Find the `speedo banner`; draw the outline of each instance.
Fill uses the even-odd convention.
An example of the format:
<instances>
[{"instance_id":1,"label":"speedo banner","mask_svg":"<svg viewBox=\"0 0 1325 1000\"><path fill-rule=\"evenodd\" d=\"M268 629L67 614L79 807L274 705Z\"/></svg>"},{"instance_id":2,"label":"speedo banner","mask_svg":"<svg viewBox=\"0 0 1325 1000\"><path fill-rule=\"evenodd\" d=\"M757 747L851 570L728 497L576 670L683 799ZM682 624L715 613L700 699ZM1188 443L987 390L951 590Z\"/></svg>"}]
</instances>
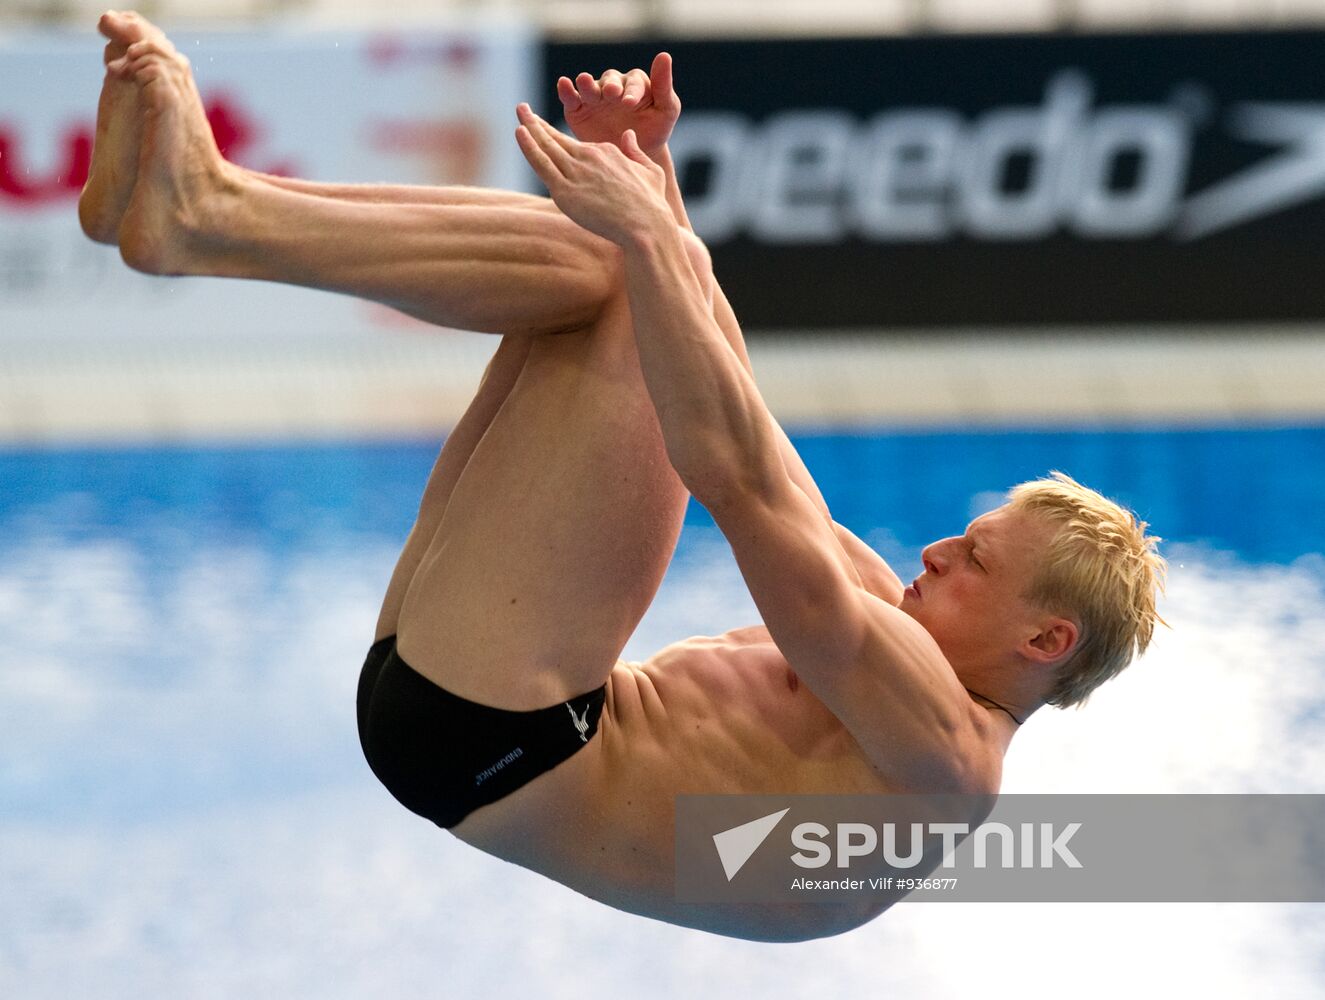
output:
<instances>
[{"instance_id":1,"label":"speedo banner","mask_svg":"<svg viewBox=\"0 0 1325 1000\"><path fill-rule=\"evenodd\" d=\"M1325 283L1318 279L1325 229L1325 32L1268 32L1252 34L980 37L739 41L655 40L637 44L551 44L545 57L549 111L556 76L648 65L656 50L670 50L684 110L672 144L693 222L712 250L718 276L748 328L955 324L1298 320L1325 317Z\"/></svg>"}]
</instances>

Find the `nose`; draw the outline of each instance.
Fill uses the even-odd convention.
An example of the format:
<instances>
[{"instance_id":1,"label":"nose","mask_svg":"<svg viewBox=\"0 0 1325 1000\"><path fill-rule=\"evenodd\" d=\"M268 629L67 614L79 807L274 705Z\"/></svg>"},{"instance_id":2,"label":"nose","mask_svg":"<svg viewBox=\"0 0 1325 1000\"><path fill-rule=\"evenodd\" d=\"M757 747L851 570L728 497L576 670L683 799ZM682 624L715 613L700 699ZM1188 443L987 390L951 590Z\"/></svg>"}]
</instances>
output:
<instances>
[{"instance_id":1,"label":"nose","mask_svg":"<svg viewBox=\"0 0 1325 1000\"><path fill-rule=\"evenodd\" d=\"M922 564L925 571L935 576L941 575L945 567L941 551L942 542L935 542L924 548L921 554Z\"/></svg>"},{"instance_id":2,"label":"nose","mask_svg":"<svg viewBox=\"0 0 1325 1000\"><path fill-rule=\"evenodd\" d=\"M946 538L931 544L922 550L921 557L924 568L930 574L936 576L942 576L949 566L949 551L956 538Z\"/></svg>"}]
</instances>

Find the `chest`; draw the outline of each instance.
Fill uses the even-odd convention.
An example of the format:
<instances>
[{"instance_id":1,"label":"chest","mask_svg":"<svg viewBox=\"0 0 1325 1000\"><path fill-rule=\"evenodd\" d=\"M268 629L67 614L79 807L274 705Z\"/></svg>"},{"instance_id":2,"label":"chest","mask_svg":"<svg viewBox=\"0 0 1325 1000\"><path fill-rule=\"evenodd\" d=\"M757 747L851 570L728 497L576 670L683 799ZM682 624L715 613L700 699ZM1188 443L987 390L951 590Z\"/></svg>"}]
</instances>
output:
<instances>
[{"instance_id":1,"label":"chest","mask_svg":"<svg viewBox=\"0 0 1325 1000\"><path fill-rule=\"evenodd\" d=\"M712 741L718 753L752 757L765 762L784 761L787 767L803 768L808 765L838 763L859 751L844 727L796 673L763 629L756 634L687 643L645 668L670 717L694 739Z\"/></svg>"}]
</instances>

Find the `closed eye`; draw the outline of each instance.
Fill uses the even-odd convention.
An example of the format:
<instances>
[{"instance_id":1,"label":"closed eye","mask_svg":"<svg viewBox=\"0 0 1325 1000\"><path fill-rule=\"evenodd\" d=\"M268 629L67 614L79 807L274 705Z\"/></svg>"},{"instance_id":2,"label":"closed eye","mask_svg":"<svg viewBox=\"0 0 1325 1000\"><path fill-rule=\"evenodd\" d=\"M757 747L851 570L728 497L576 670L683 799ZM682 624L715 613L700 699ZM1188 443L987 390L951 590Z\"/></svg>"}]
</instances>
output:
<instances>
[{"instance_id":1,"label":"closed eye","mask_svg":"<svg viewBox=\"0 0 1325 1000\"><path fill-rule=\"evenodd\" d=\"M983 572L987 573L988 571L975 556L974 551L974 546L972 543L967 551L971 562L979 568Z\"/></svg>"}]
</instances>

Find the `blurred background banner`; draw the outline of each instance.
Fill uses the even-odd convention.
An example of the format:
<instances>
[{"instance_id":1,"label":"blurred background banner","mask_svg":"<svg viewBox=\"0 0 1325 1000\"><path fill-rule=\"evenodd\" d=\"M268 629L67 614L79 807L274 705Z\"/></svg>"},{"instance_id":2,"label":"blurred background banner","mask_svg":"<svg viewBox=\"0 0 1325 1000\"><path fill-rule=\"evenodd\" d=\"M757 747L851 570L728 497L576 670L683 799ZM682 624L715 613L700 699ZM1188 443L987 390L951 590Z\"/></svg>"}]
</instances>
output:
<instances>
[{"instance_id":1,"label":"blurred background banner","mask_svg":"<svg viewBox=\"0 0 1325 1000\"><path fill-rule=\"evenodd\" d=\"M685 110L672 144L695 225L713 250L717 272L743 322L752 328L826 328L951 324L1284 321L1325 318L1325 285L1316 276L1325 237L1325 80L1320 73L1325 34L1317 31L1081 36L984 36L555 43L548 46L542 95L552 95L556 75L647 65L656 50L670 49Z\"/></svg>"},{"instance_id":2,"label":"blurred background banner","mask_svg":"<svg viewBox=\"0 0 1325 1000\"><path fill-rule=\"evenodd\" d=\"M227 158L260 171L323 180L521 187L525 168L512 138L514 105L534 87L535 36L529 28L506 22L422 29L170 32L191 60L212 128ZM13 339L224 338L367 337L406 322L384 307L296 289L204 279L184 283L144 277L125 268L114 249L90 243L79 230L75 204L87 175L102 68L100 37L90 30L10 35L0 40L0 345Z\"/></svg>"}]
</instances>

